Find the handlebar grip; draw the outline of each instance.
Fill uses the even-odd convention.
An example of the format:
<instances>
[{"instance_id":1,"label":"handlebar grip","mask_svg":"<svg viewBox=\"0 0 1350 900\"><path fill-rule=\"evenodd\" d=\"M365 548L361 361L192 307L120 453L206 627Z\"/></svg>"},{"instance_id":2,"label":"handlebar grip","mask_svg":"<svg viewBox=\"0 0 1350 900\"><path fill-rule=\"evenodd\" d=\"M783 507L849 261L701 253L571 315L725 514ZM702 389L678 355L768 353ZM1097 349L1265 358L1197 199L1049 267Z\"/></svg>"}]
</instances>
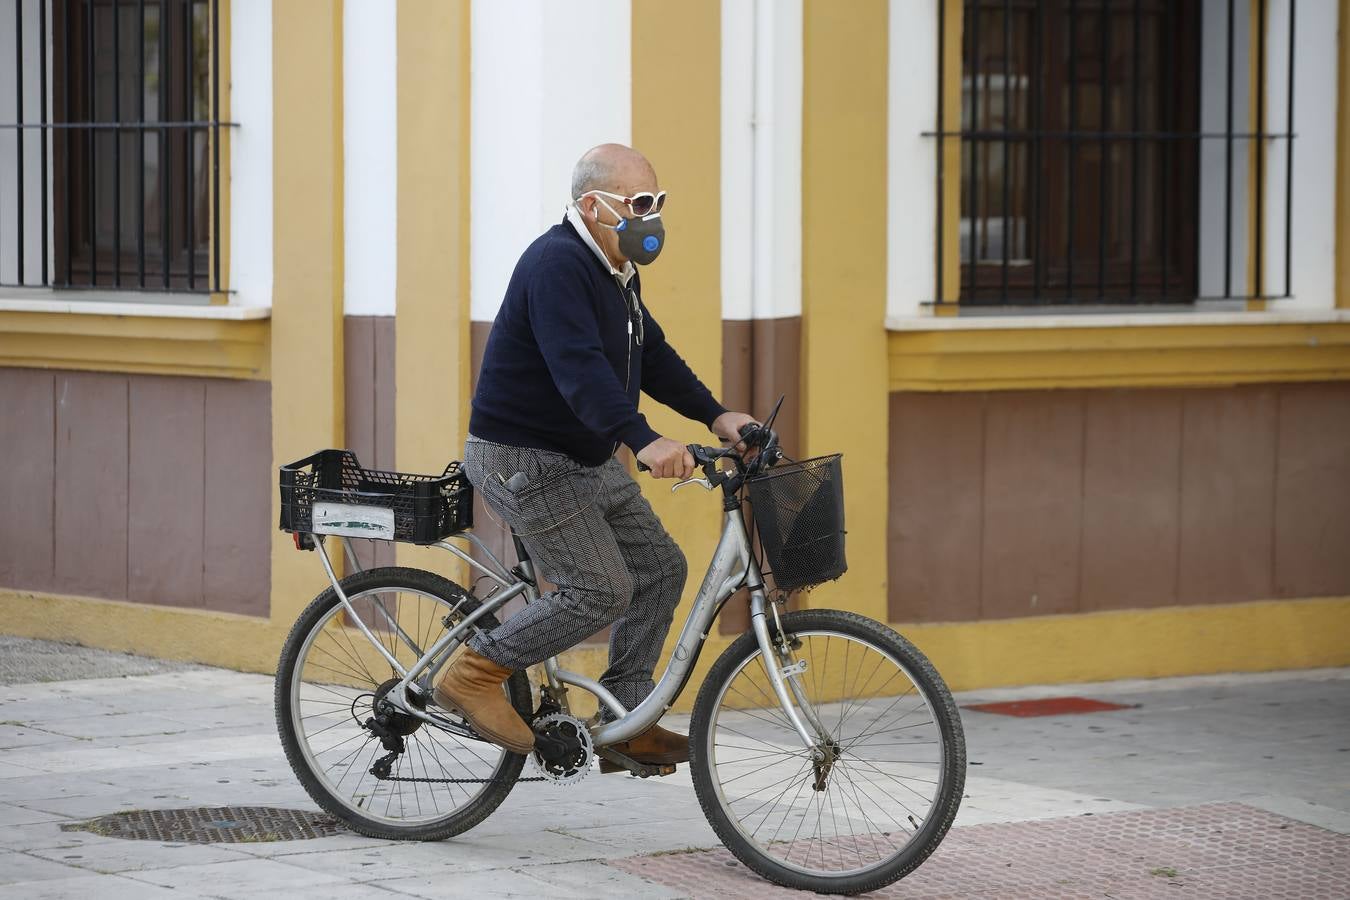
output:
<instances>
[{"instance_id":1,"label":"handlebar grip","mask_svg":"<svg viewBox=\"0 0 1350 900\"><path fill-rule=\"evenodd\" d=\"M688 444L687 449L693 458L699 463L707 461L700 458L700 451L702 448L695 444ZM638 472L647 472L651 471L650 467L638 460L635 454L634 458Z\"/></svg>"}]
</instances>

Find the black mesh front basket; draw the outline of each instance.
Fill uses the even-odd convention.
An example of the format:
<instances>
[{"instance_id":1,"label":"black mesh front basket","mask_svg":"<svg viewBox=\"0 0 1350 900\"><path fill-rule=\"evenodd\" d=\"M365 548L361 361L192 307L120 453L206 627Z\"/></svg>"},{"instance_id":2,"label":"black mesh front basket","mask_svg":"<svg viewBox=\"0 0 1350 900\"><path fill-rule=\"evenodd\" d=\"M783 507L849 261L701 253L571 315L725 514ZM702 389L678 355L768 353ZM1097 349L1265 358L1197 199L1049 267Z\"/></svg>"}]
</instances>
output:
<instances>
[{"instance_id":1,"label":"black mesh front basket","mask_svg":"<svg viewBox=\"0 0 1350 900\"><path fill-rule=\"evenodd\" d=\"M362 468L350 450L329 449L280 468L279 480L281 505L280 528L286 532L346 534L350 536L369 536L428 545L472 526L472 489L458 461L451 462L441 476L387 472ZM367 513L366 519L379 519L380 510L392 510L392 538L386 531L363 535L350 531L315 528L315 504L333 504L356 513L351 518L359 519L362 511Z\"/></svg>"},{"instance_id":2,"label":"black mesh front basket","mask_svg":"<svg viewBox=\"0 0 1350 900\"><path fill-rule=\"evenodd\" d=\"M787 591L803 589L837 578L846 571L844 513L841 456L836 454L779 465L748 481L748 491L761 544L778 588Z\"/></svg>"}]
</instances>

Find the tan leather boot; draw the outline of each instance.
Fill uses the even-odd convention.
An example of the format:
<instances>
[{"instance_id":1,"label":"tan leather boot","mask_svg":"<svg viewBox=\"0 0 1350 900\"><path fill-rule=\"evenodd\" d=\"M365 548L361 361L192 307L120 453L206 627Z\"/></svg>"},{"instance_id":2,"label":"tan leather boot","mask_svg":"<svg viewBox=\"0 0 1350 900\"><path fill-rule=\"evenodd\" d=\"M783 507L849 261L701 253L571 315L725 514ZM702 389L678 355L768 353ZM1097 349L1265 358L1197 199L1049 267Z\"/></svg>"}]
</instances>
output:
<instances>
[{"instance_id":1,"label":"tan leather boot","mask_svg":"<svg viewBox=\"0 0 1350 900\"><path fill-rule=\"evenodd\" d=\"M497 664L465 646L447 664L433 689L433 698L440 706L464 716L474 730L487 739L515 753L526 754L534 749L534 734L528 725L511 705L501 687L514 671Z\"/></svg>"},{"instance_id":2,"label":"tan leather boot","mask_svg":"<svg viewBox=\"0 0 1350 900\"><path fill-rule=\"evenodd\" d=\"M633 739L612 745L613 750L640 762L650 765L672 765L689 761L689 746L687 737L667 730L657 725L653 725ZM601 763L601 773L623 771L620 767L602 758Z\"/></svg>"}]
</instances>

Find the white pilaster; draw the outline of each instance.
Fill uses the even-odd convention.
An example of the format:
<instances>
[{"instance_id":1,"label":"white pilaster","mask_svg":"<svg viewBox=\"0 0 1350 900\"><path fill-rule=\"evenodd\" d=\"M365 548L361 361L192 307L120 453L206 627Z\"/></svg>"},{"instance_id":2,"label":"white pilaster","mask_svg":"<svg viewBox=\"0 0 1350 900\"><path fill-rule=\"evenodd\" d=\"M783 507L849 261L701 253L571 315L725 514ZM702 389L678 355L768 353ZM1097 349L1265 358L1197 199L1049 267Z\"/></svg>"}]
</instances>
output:
<instances>
[{"instance_id":1,"label":"white pilaster","mask_svg":"<svg viewBox=\"0 0 1350 900\"><path fill-rule=\"evenodd\" d=\"M569 199L571 171L583 151L603 142L631 143L631 0L474 0L472 8L471 119L471 316L474 321L493 320L517 260L531 241L561 219Z\"/></svg>"},{"instance_id":2,"label":"white pilaster","mask_svg":"<svg viewBox=\"0 0 1350 900\"><path fill-rule=\"evenodd\" d=\"M393 315L395 311L397 208L397 28L395 0L344 0L343 17L344 245L344 310L347 315Z\"/></svg>"}]
</instances>

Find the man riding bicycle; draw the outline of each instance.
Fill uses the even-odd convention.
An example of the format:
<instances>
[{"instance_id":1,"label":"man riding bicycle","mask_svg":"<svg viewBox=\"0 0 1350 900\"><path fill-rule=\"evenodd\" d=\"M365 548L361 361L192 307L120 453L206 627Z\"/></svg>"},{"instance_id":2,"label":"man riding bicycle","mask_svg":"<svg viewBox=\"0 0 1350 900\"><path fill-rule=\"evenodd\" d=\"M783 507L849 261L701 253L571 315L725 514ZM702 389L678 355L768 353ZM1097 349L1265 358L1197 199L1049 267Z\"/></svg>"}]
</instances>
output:
<instances>
[{"instance_id":1,"label":"man riding bicycle","mask_svg":"<svg viewBox=\"0 0 1350 900\"><path fill-rule=\"evenodd\" d=\"M493 630L475 635L450 662L435 686L436 702L463 715L480 735L517 753L531 751L535 735L507 701L501 686L512 673L566 650L612 623L608 666L600 681L628 710L654 689L652 674L686 580L686 560L615 453L622 443L658 478L688 478L695 466L685 444L657 434L637 408L640 390L733 443L752 416L723 408L670 344L644 304L636 264L649 264L665 244L661 212L665 197L650 163L637 150L607 143L585 153L573 169L571 198L564 220L541 235L521 254L487 342L474 398L464 458L465 474L493 512L516 532L535 561L557 586ZM655 725L614 750L648 765L668 765L688 760L688 739Z\"/></svg>"}]
</instances>

